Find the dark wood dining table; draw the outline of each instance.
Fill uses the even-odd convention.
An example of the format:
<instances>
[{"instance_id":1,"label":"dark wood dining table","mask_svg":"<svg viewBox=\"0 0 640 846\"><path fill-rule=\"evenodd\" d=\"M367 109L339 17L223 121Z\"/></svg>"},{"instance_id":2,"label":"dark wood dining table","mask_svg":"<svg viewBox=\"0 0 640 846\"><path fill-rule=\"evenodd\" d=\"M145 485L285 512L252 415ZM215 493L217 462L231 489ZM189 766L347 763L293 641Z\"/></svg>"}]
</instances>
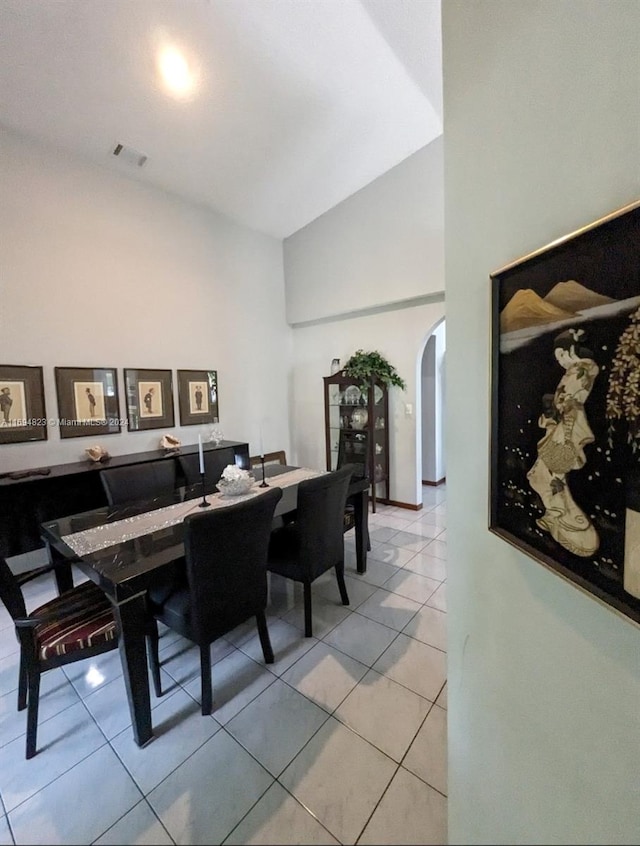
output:
<instances>
[{"instance_id":1,"label":"dark wood dining table","mask_svg":"<svg viewBox=\"0 0 640 846\"><path fill-rule=\"evenodd\" d=\"M56 565L65 567L73 563L104 591L112 602L119 627L119 648L135 742L143 747L153 739L146 645L146 593L153 581L176 560L184 555L183 513L198 513L198 502L205 494L208 500L220 505L218 492L196 485L178 489L171 495L115 507L108 506L42 523L42 536ZM358 572L366 572L368 499L369 483L368 479L354 478L349 488L348 499L355 511L356 555ZM275 520L296 510L298 483L285 483L286 475L297 470L304 475L302 468L275 465L264 468L270 486L278 486L277 475L283 475L283 496L275 510ZM224 502L230 504L237 500L225 496ZM91 543L84 541L87 536L91 537Z\"/></svg>"}]
</instances>

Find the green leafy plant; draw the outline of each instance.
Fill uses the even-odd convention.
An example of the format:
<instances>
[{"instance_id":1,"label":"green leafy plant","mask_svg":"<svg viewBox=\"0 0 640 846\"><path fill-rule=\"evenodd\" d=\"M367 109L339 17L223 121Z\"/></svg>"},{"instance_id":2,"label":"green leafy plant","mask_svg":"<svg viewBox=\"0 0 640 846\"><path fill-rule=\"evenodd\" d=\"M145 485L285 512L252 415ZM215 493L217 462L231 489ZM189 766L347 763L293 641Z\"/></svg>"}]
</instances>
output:
<instances>
[{"instance_id":1,"label":"green leafy plant","mask_svg":"<svg viewBox=\"0 0 640 846\"><path fill-rule=\"evenodd\" d=\"M640 308L631 314L629 324L620 337L614 355L609 376L606 403L606 417L610 420L609 443L613 447L612 436L616 426L623 426L626 430L627 440L634 454L640 448Z\"/></svg>"},{"instance_id":2,"label":"green leafy plant","mask_svg":"<svg viewBox=\"0 0 640 846\"><path fill-rule=\"evenodd\" d=\"M372 376L377 378L388 387L393 385L405 390L407 385L397 372L396 368L392 365L377 351L366 352L359 349L349 358L344 367L344 371L347 376L360 380L363 388L367 387Z\"/></svg>"}]
</instances>

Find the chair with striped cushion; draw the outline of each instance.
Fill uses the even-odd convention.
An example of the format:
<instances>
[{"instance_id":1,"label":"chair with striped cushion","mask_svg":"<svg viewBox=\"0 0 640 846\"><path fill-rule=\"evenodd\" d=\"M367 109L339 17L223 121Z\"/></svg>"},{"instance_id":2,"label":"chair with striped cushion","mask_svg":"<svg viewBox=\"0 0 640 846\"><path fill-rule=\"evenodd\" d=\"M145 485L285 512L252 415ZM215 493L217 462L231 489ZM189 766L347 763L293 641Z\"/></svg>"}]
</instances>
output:
<instances>
[{"instance_id":1,"label":"chair with striped cushion","mask_svg":"<svg viewBox=\"0 0 640 846\"><path fill-rule=\"evenodd\" d=\"M52 599L27 614L21 585L53 569L51 565L17 576L13 574L5 560L0 557L0 598L13 619L20 648L20 659L18 693L18 710L27 710L26 759L32 758L36 753L38 711L41 674L45 671L117 648L118 644L118 631L111 605L104 592L91 582L86 582Z\"/></svg>"}]
</instances>

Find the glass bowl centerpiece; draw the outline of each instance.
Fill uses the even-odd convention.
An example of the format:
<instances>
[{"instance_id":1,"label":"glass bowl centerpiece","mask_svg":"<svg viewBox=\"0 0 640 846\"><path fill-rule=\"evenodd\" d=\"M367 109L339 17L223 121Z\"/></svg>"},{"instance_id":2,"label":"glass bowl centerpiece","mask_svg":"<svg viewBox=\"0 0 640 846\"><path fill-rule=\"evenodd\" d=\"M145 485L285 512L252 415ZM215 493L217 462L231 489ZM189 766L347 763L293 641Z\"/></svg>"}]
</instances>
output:
<instances>
[{"instance_id":1,"label":"glass bowl centerpiece","mask_svg":"<svg viewBox=\"0 0 640 846\"><path fill-rule=\"evenodd\" d=\"M252 474L234 465L227 465L223 471L220 479L216 486L223 496L237 496L249 492L255 480Z\"/></svg>"}]
</instances>

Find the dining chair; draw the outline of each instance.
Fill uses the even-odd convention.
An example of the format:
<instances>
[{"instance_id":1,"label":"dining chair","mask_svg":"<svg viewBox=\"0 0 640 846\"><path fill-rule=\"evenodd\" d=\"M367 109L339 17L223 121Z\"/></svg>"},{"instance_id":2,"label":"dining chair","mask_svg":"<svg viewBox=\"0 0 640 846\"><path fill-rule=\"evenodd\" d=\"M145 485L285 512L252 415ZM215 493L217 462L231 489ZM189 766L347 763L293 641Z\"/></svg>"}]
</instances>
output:
<instances>
[{"instance_id":1,"label":"dining chair","mask_svg":"<svg viewBox=\"0 0 640 846\"><path fill-rule=\"evenodd\" d=\"M268 453L263 456L256 455L250 457L250 465L252 469L257 468L262 466L262 458L264 458L264 465L273 464L286 465L287 463L285 450L280 450Z\"/></svg>"},{"instance_id":2,"label":"dining chair","mask_svg":"<svg viewBox=\"0 0 640 846\"><path fill-rule=\"evenodd\" d=\"M272 663L274 659L265 616L267 597L267 553L275 507L281 498L283 490L274 487L246 501L186 517L184 521L186 564L186 577L182 584L176 583L172 591L161 602L154 599L154 591L149 592L149 608L154 618L198 645L200 650L201 680L201 710L203 715L210 714L213 707L210 646L213 642L250 618L255 617L265 662ZM150 640L150 662L156 695L161 696L157 622Z\"/></svg>"},{"instance_id":3,"label":"dining chair","mask_svg":"<svg viewBox=\"0 0 640 846\"><path fill-rule=\"evenodd\" d=\"M362 437L362 433L341 431L340 436L337 463L337 469L347 466L351 466L353 471L352 478L364 478L369 475L368 470L368 452L366 441L355 441L353 437ZM343 523L343 532L345 533L354 528L356 524L354 505L347 500L345 507ZM366 528L367 550L371 551L368 523ZM353 451L359 449L358 453Z\"/></svg>"},{"instance_id":4,"label":"dining chair","mask_svg":"<svg viewBox=\"0 0 640 846\"><path fill-rule=\"evenodd\" d=\"M348 464L341 469L301 482L298 487L297 507L294 520L283 527L273 531L269 548L268 570L303 584L304 602L305 636L312 637L312 607L311 588L312 582L329 569L335 569L342 605L349 605L349 600L344 579L344 553L343 522L348 489L354 468Z\"/></svg>"},{"instance_id":5,"label":"dining chair","mask_svg":"<svg viewBox=\"0 0 640 846\"><path fill-rule=\"evenodd\" d=\"M208 490L212 491L220 479L226 466L235 464L235 453L233 447L213 450L208 450L203 453L205 472L205 484ZM187 485L191 486L201 481L198 453L179 455L178 460Z\"/></svg>"},{"instance_id":6,"label":"dining chair","mask_svg":"<svg viewBox=\"0 0 640 846\"><path fill-rule=\"evenodd\" d=\"M120 467L106 468L100 471L100 476L109 506L115 506L130 503L135 501L151 499L155 497L173 493L176 486L176 471L175 462L171 460L160 460Z\"/></svg>"},{"instance_id":7,"label":"dining chair","mask_svg":"<svg viewBox=\"0 0 640 846\"><path fill-rule=\"evenodd\" d=\"M118 645L118 630L111 604L101 589L91 582L86 582L52 599L27 614L22 584L54 569L54 565L49 565L15 576L4 558L0 558L0 598L12 617L20 647L18 698L18 710L27 710L26 759L36 755L40 681L42 672L115 649Z\"/></svg>"}]
</instances>

